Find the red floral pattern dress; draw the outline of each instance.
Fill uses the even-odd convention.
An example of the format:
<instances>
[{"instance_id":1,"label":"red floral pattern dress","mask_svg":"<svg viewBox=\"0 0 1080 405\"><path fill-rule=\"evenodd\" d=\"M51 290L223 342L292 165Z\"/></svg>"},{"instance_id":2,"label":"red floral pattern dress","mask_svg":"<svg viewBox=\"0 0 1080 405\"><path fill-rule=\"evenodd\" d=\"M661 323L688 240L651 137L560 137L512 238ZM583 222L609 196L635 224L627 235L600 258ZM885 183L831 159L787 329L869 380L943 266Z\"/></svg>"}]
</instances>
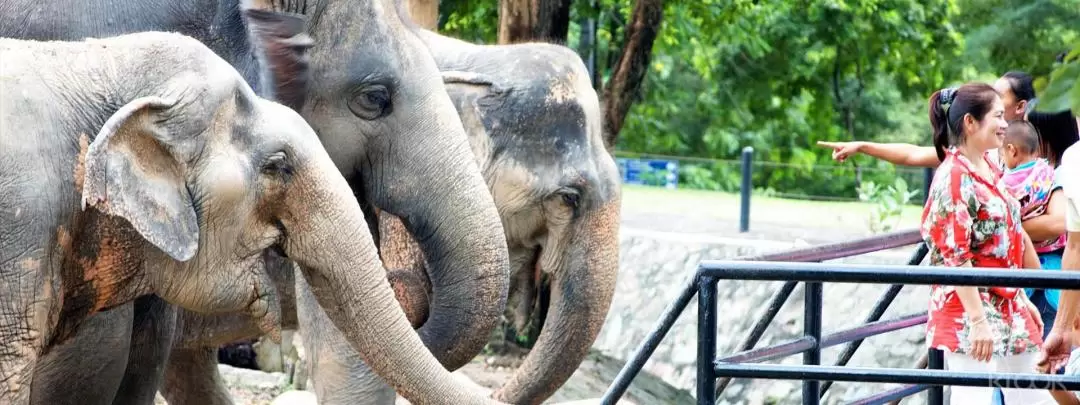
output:
<instances>
[{"instance_id":1,"label":"red floral pattern dress","mask_svg":"<svg viewBox=\"0 0 1080 405\"><path fill-rule=\"evenodd\" d=\"M986 157L994 177L990 180L976 172L970 161L954 148L950 148L934 177L922 218L921 233L930 250L930 264L934 266L1020 268L1022 263L1024 247L1019 204L1005 188L1000 167ZM1038 351L1042 343L1041 330L1032 318L1022 300L1022 289L998 287L979 287L983 309L994 337L993 355L1000 356ZM962 354L970 352L970 323L954 286L932 285L926 339L930 347Z\"/></svg>"}]
</instances>

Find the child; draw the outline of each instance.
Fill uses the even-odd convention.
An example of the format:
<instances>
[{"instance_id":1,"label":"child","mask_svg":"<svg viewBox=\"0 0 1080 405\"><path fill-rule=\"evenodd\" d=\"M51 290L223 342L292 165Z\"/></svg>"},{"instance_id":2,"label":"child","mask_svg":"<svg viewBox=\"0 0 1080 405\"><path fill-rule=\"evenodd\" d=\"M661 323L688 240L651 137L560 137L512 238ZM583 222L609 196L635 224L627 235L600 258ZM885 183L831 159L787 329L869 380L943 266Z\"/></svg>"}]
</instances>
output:
<instances>
[{"instance_id":1,"label":"child","mask_svg":"<svg viewBox=\"0 0 1080 405\"><path fill-rule=\"evenodd\" d=\"M1002 162L1007 169L1002 179L1009 191L1020 203L1022 220L1024 221L1045 213L1052 192L1061 186L1054 181L1054 170L1044 158L1039 157L1039 134L1032 124L1026 121L1016 120L1009 122L1004 141L999 153ZM1061 252L1065 245L1065 234L1057 237L1040 241L1032 240L1044 269L1060 269ZM1044 298L1050 308L1039 308L1044 322L1044 334L1049 330L1056 312L1059 290L1043 290L1025 289L1026 294L1036 302ZM1040 292L1044 297L1036 297Z\"/></svg>"},{"instance_id":2,"label":"child","mask_svg":"<svg viewBox=\"0 0 1080 405\"><path fill-rule=\"evenodd\" d=\"M1006 187L1020 203L1022 220L1026 220L1044 213L1052 191L1058 187L1054 182L1054 171L1046 159L1039 157L1039 136L1034 127L1027 121L1014 121L1009 123L1000 153L1001 159L1007 170L1003 177ZM1034 241L1038 252L1052 251L1064 247L1064 233L1057 238L1043 241Z\"/></svg>"}]
</instances>

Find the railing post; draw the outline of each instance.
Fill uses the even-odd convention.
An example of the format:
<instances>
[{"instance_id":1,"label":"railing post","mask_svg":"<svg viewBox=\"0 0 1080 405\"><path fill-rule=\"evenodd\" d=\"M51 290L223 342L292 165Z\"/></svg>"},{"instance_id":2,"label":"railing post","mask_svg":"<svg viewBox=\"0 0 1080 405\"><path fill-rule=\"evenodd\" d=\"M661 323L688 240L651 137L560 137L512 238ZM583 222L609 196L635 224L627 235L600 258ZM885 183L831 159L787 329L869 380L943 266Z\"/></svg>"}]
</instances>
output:
<instances>
[{"instance_id":1,"label":"railing post","mask_svg":"<svg viewBox=\"0 0 1080 405\"><path fill-rule=\"evenodd\" d=\"M749 228L750 214L750 198L752 190L752 163L753 149L750 145L743 148L741 158L741 170L742 180L740 190L740 233L748 232Z\"/></svg>"},{"instance_id":2,"label":"railing post","mask_svg":"<svg viewBox=\"0 0 1080 405\"><path fill-rule=\"evenodd\" d=\"M927 369L932 370L944 370L944 356L941 350L931 348L929 350L927 364ZM927 399L927 405L944 405L944 386L931 386L927 391L928 394Z\"/></svg>"},{"instance_id":3,"label":"railing post","mask_svg":"<svg viewBox=\"0 0 1080 405\"><path fill-rule=\"evenodd\" d=\"M803 353L803 365L820 365L821 359L821 343L823 287L821 282L806 282L804 290L804 335L814 339L814 347ZM814 380L803 380L803 405L820 405L820 381Z\"/></svg>"},{"instance_id":4,"label":"railing post","mask_svg":"<svg viewBox=\"0 0 1080 405\"><path fill-rule=\"evenodd\" d=\"M716 401L714 395L716 376L714 364L716 360L717 310L716 292L717 286L717 278L709 276L701 276L697 277L698 289L698 332L696 397L699 405L714 405Z\"/></svg>"},{"instance_id":5,"label":"railing post","mask_svg":"<svg viewBox=\"0 0 1080 405\"><path fill-rule=\"evenodd\" d=\"M924 169L924 173L923 196L923 203L925 204L929 197L928 194L933 180L934 174L934 169L928 167Z\"/></svg>"}]
</instances>

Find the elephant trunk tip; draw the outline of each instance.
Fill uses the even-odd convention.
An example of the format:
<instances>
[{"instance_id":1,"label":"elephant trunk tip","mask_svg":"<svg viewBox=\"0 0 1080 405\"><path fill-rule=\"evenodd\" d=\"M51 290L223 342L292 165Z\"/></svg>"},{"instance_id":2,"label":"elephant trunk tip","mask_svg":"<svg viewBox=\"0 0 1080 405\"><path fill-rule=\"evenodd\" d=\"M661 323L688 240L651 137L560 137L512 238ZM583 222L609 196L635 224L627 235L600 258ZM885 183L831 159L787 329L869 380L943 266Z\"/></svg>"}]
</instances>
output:
<instances>
[{"instance_id":1,"label":"elephant trunk tip","mask_svg":"<svg viewBox=\"0 0 1080 405\"><path fill-rule=\"evenodd\" d=\"M400 269L393 269L388 271L388 279L393 289L396 298L413 328L419 328L427 321L429 304L430 282L423 271Z\"/></svg>"}]
</instances>

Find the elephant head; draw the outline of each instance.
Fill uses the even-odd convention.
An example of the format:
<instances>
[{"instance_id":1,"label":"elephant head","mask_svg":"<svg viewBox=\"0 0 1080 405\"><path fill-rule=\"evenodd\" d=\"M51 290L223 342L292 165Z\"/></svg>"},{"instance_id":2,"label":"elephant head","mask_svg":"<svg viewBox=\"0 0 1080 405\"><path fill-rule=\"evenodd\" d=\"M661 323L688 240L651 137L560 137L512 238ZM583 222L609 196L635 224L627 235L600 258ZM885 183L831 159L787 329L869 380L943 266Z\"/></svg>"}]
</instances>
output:
<instances>
[{"instance_id":1,"label":"elephant head","mask_svg":"<svg viewBox=\"0 0 1080 405\"><path fill-rule=\"evenodd\" d=\"M372 234L379 240L374 209L383 210L401 218L430 260L432 290L429 316L418 332L423 342L446 368L453 370L467 363L480 351L497 323L506 299L509 280L506 244L493 199L485 189L481 173L471 158L466 133L446 92L431 53L408 27L399 2L392 0L342 0L330 2L272 2L275 8L303 12L312 18L308 28L315 43L309 52L311 76L300 113L315 130L339 171L346 177L366 213Z\"/></svg>"},{"instance_id":2,"label":"elephant head","mask_svg":"<svg viewBox=\"0 0 1080 405\"><path fill-rule=\"evenodd\" d=\"M573 51L561 46L539 43L481 47L425 31L417 31L432 50L443 74L444 81L469 135L471 147L498 208L508 246L512 274L508 312L520 332L536 312L541 313L542 327L533 349L512 378L495 395L500 400L516 404L539 403L555 392L574 372L598 334L610 307L618 268L618 236L621 192L618 170L602 140L599 102L583 62ZM423 283L396 271L390 274L399 300L413 322L423 319ZM388 247L409 245L398 238L383 243L383 257L392 268L408 266L415 256L386 251Z\"/></svg>"},{"instance_id":3,"label":"elephant head","mask_svg":"<svg viewBox=\"0 0 1080 405\"><path fill-rule=\"evenodd\" d=\"M470 134L473 149L483 161L483 170L503 222L513 271L509 309L518 332L524 331L528 320L536 309L544 313L537 342L512 378L495 394L497 399L514 404L541 403L566 381L584 358L600 330L612 301L618 267L618 236L621 192L618 171L601 138L599 103L583 65L546 63L554 69L546 82L519 82L471 72L447 72L443 75L450 93L457 103ZM542 59L580 61L567 56L565 49L552 47L552 55ZM546 309L537 301L542 291L551 291Z\"/></svg>"},{"instance_id":4,"label":"elephant head","mask_svg":"<svg viewBox=\"0 0 1080 405\"><path fill-rule=\"evenodd\" d=\"M413 401L489 402L459 385L422 343L395 302L362 210L347 182L308 123L292 108L258 97L234 68L196 40L174 34L133 34L115 40L147 51L127 54L111 62L151 79L130 81L123 94L140 94L114 112L85 150L80 186L84 207L106 215L98 226L99 249L92 263L97 278L92 283L99 295L110 292L110 282L130 276L102 273L132 259L143 264L148 289L175 305L201 312L223 312L245 309L259 319L264 330L276 336L279 316L273 285L264 268L264 252L270 248L298 263L320 304L329 309L336 326L383 379ZM248 18L271 66L271 77L303 78L308 65L302 53L311 45L301 32L303 21L294 16L251 10ZM141 258L116 254L124 230L146 241ZM303 90L306 80L275 81L275 90L284 95ZM122 219L131 226L116 225L113 219ZM146 54L167 56L147 59Z\"/></svg>"}]
</instances>

